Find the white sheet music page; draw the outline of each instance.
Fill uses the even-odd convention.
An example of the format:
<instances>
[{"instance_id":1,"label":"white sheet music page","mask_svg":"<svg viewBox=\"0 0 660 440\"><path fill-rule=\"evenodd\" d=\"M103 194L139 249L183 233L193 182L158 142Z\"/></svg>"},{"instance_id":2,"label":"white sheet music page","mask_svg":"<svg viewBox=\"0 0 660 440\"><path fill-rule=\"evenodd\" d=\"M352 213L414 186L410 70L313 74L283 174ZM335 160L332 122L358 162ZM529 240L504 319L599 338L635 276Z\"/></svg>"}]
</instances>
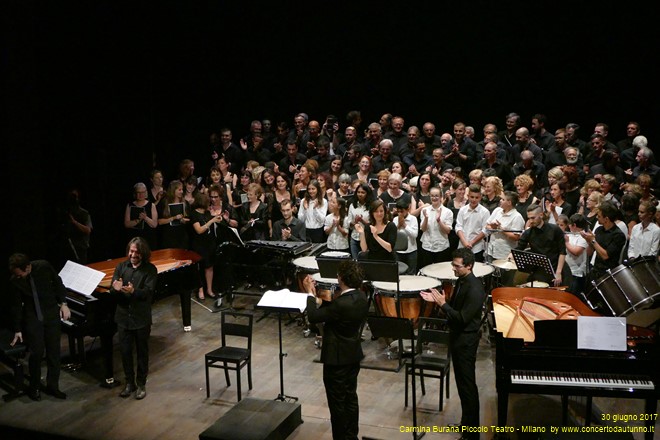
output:
<instances>
[{"instance_id":1,"label":"white sheet music page","mask_svg":"<svg viewBox=\"0 0 660 440\"><path fill-rule=\"evenodd\" d=\"M299 309L302 313L306 307L308 293L292 292L286 289L275 291L269 290L264 293L257 305L262 307L285 308Z\"/></svg>"},{"instance_id":2,"label":"white sheet music page","mask_svg":"<svg viewBox=\"0 0 660 440\"><path fill-rule=\"evenodd\" d=\"M71 290L85 295L90 297L105 275L103 272L91 268L68 260L59 274L65 287Z\"/></svg>"},{"instance_id":3,"label":"white sheet music page","mask_svg":"<svg viewBox=\"0 0 660 440\"><path fill-rule=\"evenodd\" d=\"M577 349L585 349L615 351L627 351L626 337L627 335L626 328L626 317L605 317L579 316L577 324L578 344Z\"/></svg>"}]
</instances>

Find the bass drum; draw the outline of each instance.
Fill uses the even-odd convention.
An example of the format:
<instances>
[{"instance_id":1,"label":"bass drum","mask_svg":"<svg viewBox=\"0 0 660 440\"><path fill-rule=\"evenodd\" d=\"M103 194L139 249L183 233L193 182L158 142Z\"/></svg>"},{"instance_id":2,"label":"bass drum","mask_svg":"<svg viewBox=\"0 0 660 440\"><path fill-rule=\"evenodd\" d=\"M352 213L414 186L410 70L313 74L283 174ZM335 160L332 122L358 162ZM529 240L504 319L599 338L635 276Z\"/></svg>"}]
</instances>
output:
<instances>
[{"instance_id":1,"label":"bass drum","mask_svg":"<svg viewBox=\"0 0 660 440\"><path fill-rule=\"evenodd\" d=\"M660 294L660 268L655 258L642 258L635 261L630 265L620 265L607 271L607 274L592 282L593 287L587 296L593 307L603 303L604 312L609 313L613 316L626 316L635 311L652 307L656 297Z\"/></svg>"}]
</instances>

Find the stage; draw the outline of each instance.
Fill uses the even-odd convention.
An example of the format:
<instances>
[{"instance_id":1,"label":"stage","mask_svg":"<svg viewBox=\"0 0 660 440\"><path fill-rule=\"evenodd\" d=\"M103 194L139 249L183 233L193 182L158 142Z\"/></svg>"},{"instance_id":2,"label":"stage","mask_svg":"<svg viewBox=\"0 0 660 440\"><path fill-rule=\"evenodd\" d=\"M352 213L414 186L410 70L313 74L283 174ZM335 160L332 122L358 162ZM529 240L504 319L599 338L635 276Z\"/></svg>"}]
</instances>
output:
<instances>
[{"instance_id":1,"label":"stage","mask_svg":"<svg viewBox=\"0 0 660 440\"><path fill-rule=\"evenodd\" d=\"M219 345L219 314L192 303L192 332L182 332L179 296L170 296L154 304L154 324L150 341L150 372L147 385L147 397L142 401L118 398L121 387L109 390L99 387L102 371L98 340L85 339L87 349L94 343L87 368L76 372L62 371L60 388L69 395L64 402L43 394L41 402L33 402L26 395L9 402L0 402L0 438L58 438L120 440L137 440L162 439L193 440L236 404L235 376L232 376L232 387L226 388L222 371L211 370L211 398L205 398L204 354ZM303 328L294 323L283 327L284 360L285 394L298 397L301 405L303 422L288 439L331 439L329 416L322 381L322 365L316 361L320 352L314 345L314 338L303 338ZM360 436L390 440L411 439L412 407L404 408L404 373L363 368L359 376L360 420ZM253 345L253 390L248 391L245 369L243 398L274 399L279 395L277 314L272 314L255 323ZM511 395L509 409L509 425L514 426L558 426L561 419L559 398L555 396ZM422 396L418 386L418 427L432 431L460 420L460 403L452 374L449 399L445 399L443 412L438 412L438 380L426 380L427 394ZM478 354L477 376L480 393L482 425L489 427L497 422L496 405L494 350L484 334ZM365 366L396 367L398 361L386 359L384 341L372 341L367 329L364 334ZM638 414L643 412L643 400L594 399L595 404L606 414ZM249 312L257 301L257 297L239 296L234 304ZM120 358L115 344L115 377L123 381ZM431 432L425 438L456 438L458 434L442 434ZM538 438L538 434L517 434L511 438ZM68 354L66 338L62 336L63 355ZM480 438L489 440L493 435L491 429ZM10 371L3 365L0 374L6 376ZM571 411L580 411L580 404L572 406ZM642 434L634 434L633 439L642 438ZM204 305L211 306L211 301L207 299Z\"/></svg>"}]
</instances>

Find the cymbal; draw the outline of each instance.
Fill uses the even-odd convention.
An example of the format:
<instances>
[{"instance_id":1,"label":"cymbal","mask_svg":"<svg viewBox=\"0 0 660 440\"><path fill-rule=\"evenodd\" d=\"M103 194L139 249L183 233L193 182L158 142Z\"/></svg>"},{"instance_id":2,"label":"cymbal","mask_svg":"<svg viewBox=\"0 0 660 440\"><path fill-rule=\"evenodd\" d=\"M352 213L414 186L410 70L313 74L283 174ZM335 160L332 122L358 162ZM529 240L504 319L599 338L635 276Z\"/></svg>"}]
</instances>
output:
<instances>
[{"instance_id":1,"label":"cymbal","mask_svg":"<svg viewBox=\"0 0 660 440\"><path fill-rule=\"evenodd\" d=\"M498 260L494 260L492 263L495 267L506 270L517 270L517 266L516 266L515 262L507 260L508 259L500 259Z\"/></svg>"}]
</instances>

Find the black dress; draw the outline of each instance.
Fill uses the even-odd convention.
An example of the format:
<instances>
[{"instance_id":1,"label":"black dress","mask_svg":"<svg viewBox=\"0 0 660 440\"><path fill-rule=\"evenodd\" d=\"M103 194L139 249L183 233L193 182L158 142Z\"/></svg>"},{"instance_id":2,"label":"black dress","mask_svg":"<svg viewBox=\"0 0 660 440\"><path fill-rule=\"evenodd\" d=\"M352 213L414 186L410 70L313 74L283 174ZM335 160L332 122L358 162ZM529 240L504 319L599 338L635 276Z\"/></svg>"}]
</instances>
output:
<instances>
[{"instance_id":1,"label":"black dress","mask_svg":"<svg viewBox=\"0 0 660 440\"><path fill-rule=\"evenodd\" d=\"M186 225L180 221L173 221L163 225L159 225L161 248L166 249L170 248L183 249L188 249L190 245L189 240L188 229ZM159 219L160 218L170 217L169 212L166 213L167 202L163 198L157 207ZM183 201L184 216L189 217L191 209L187 201Z\"/></svg>"},{"instance_id":2,"label":"black dress","mask_svg":"<svg viewBox=\"0 0 660 440\"><path fill-rule=\"evenodd\" d=\"M385 227L382 233L378 234L380 238L386 241L391 245L392 251L388 251L384 249L372 234L369 225L364 225L365 233L365 237L368 249L368 254L366 258L369 260L384 261L395 261L395 256L394 247L395 247L397 236L397 230L396 226L393 222L389 222Z\"/></svg>"},{"instance_id":3,"label":"black dress","mask_svg":"<svg viewBox=\"0 0 660 440\"><path fill-rule=\"evenodd\" d=\"M194 232L194 226L191 242L191 250L199 254L201 257L200 265L205 268L213 266L216 246L216 238L213 232L213 228L210 228L200 234ZM212 214L208 211L201 213L196 210L193 210L190 217L192 225L199 223L201 227L212 219Z\"/></svg>"},{"instance_id":4,"label":"black dress","mask_svg":"<svg viewBox=\"0 0 660 440\"><path fill-rule=\"evenodd\" d=\"M269 240L268 219L269 221L268 207L265 203L261 202L253 214L250 211L250 202L247 202L242 205L240 216L240 227L241 225L240 235L243 240ZM253 220L256 219L253 226L250 226L250 220Z\"/></svg>"}]
</instances>

